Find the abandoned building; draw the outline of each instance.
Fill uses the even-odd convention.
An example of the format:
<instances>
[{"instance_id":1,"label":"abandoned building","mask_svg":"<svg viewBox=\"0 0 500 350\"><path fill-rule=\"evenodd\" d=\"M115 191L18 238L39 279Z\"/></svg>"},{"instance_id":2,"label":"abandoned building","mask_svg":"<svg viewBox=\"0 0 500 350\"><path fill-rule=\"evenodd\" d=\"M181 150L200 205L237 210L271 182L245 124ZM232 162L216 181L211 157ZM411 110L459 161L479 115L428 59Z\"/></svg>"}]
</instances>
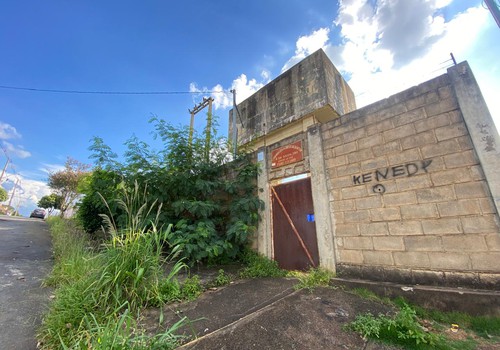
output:
<instances>
[{"instance_id":1,"label":"abandoned building","mask_svg":"<svg viewBox=\"0 0 500 350\"><path fill-rule=\"evenodd\" d=\"M449 68L445 74L365 107L357 110L353 92L323 51L319 50L273 80L230 112L229 136L237 127L237 145L251 145L262 170L258 178L259 194L266 206L253 244L260 253L277 261L281 267L289 269L306 269L311 266L319 266L334 271L338 275L379 281L454 286L470 286L499 289L500 285L500 165L498 133L468 64L464 62Z\"/></svg>"}]
</instances>

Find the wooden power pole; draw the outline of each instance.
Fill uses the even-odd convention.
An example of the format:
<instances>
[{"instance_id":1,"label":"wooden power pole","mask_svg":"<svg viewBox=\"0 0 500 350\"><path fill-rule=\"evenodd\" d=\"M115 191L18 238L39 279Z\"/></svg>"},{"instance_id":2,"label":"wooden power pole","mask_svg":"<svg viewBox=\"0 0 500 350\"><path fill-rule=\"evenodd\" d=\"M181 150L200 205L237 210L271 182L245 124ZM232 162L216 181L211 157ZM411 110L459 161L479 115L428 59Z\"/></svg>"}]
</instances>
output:
<instances>
[{"instance_id":1,"label":"wooden power pole","mask_svg":"<svg viewBox=\"0 0 500 350\"><path fill-rule=\"evenodd\" d=\"M500 28L500 10L497 1L493 0L484 0L484 2L487 6L497 24Z\"/></svg>"},{"instance_id":2,"label":"wooden power pole","mask_svg":"<svg viewBox=\"0 0 500 350\"><path fill-rule=\"evenodd\" d=\"M212 117L212 104L214 100L211 96L208 98L203 98L203 101L195 106L192 110L188 110L191 116L190 124L189 137L188 139L189 147L192 147L193 134L194 130L194 116L203 109L208 106L209 108L207 116L207 125L205 131L206 135L205 142L205 158L208 162L209 158L210 146L211 137Z\"/></svg>"},{"instance_id":3,"label":"wooden power pole","mask_svg":"<svg viewBox=\"0 0 500 350\"><path fill-rule=\"evenodd\" d=\"M0 175L0 183L1 185L1 181L5 173L5 172L10 160L11 159L7 157L7 160Z\"/></svg>"},{"instance_id":4,"label":"wooden power pole","mask_svg":"<svg viewBox=\"0 0 500 350\"><path fill-rule=\"evenodd\" d=\"M15 185L12 190L12 192L8 205L8 207L10 207L15 194L15 192L19 182L19 178L17 178Z\"/></svg>"}]
</instances>

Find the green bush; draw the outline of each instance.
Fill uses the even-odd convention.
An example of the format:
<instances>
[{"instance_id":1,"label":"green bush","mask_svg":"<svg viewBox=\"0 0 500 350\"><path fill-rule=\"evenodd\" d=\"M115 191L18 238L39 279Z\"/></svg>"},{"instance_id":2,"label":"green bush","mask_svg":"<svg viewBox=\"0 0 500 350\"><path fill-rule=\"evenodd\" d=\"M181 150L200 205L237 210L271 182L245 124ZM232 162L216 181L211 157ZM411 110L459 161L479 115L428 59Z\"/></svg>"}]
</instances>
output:
<instances>
[{"instance_id":1,"label":"green bush","mask_svg":"<svg viewBox=\"0 0 500 350\"><path fill-rule=\"evenodd\" d=\"M243 152L233 157L229 151L230 147L226 139L217 136L215 130L210 130L210 142L207 148L206 135L194 135L189 144L189 129L181 127L175 127L158 118L153 118L155 135L163 144L162 151L154 151L145 143L133 137L126 142L127 148L123 163L116 162L116 156L100 138L94 138L94 144L89 148L93 153L91 157L96 160L96 169L84 187L85 197L79 207L78 216L87 232L98 230L103 223L100 214L109 213L119 229L128 225L122 220L126 215L116 203L117 189L121 180L127 187L133 187L136 182L143 188L147 188L146 196L149 203L155 202L162 205L157 217L159 227L173 222L173 242L181 247L182 254L188 263L205 262L216 263L236 259L247 245L251 236L255 233L259 218L258 211L263 206L256 193L256 180L259 168L252 160L252 155ZM101 196L107 201L108 208L104 205Z\"/></svg>"},{"instance_id":2,"label":"green bush","mask_svg":"<svg viewBox=\"0 0 500 350\"><path fill-rule=\"evenodd\" d=\"M159 287L159 302L158 306L165 303L182 300L181 285L176 279L172 280L167 280L167 279L160 282Z\"/></svg>"},{"instance_id":3,"label":"green bush","mask_svg":"<svg viewBox=\"0 0 500 350\"><path fill-rule=\"evenodd\" d=\"M193 275L185 280L183 284L182 282L181 289L181 295L183 299L192 300L196 299L203 291L204 289L200 281L199 276L195 275Z\"/></svg>"},{"instance_id":4,"label":"green bush","mask_svg":"<svg viewBox=\"0 0 500 350\"><path fill-rule=\"evenodd\" d=\"M213 284L215 287L219 287L230 284L232 279L231 280L231 276L226 273L225 272L223 269L219 269L218 272L218 273L214 281L213 280Z\"/></svg>"},{"instance_id":5,"label":"green bush","mask_svg":"<svg viewBox=\"0 0 500 350\"><path fill-rule=\"evenodd\" d=\"M121 177L115 172L97 168L92 171L90 176L80 185L80 191L84 196L78 205L77 218L84 230L92 236L95 236L95 233L103 229L103 220L101 216L110 214L110 210L115 218L119 218L123 217L123 213L118 207L116 200L119 194L119 186L122 181ZM106 203L103 200L105 197ZM110 208L108 210L107 204Z\"/></svg>"},{"instance_id":6,"label":"green bush","mask_svg":"<svg viewBox=\"0 0 500 350\"><path fill-rule=\"evenodd\" d=\"M391 317L381 314L376 317L369 313L357 316L353 322L349 324L349 328L359 333L365 338L375 338L392 343L410 346L416 348L426 349L431 348L437 344L443 342L443 338L431 332L425 331L418 321L415 310L408 305L403 305L395 317Z\"/></svg>"}]
</instances>

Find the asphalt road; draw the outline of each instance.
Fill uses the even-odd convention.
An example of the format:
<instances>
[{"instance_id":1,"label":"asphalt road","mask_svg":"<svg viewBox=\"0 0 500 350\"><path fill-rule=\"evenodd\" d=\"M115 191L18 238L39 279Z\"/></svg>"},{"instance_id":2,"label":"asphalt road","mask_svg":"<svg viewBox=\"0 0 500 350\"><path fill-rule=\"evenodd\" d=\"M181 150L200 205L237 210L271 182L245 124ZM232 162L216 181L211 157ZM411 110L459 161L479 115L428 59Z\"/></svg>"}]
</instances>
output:
<instances>
[{"instance_id":1,"label":"asphalt road","mask_svg":"<svg viewBox=\"0 0 500 350\"><path fill-rule=\"evenodd\" d=\"M49 273L52 266L51 241L48 226L42 219L13 218L6 216L0 216L0 348L5 350L16 349L23 349L27 350L36 349L35 335L48 304L51 291L49 288L42 288L41 283L45 276Z\"/></svg>"}]
</instances>

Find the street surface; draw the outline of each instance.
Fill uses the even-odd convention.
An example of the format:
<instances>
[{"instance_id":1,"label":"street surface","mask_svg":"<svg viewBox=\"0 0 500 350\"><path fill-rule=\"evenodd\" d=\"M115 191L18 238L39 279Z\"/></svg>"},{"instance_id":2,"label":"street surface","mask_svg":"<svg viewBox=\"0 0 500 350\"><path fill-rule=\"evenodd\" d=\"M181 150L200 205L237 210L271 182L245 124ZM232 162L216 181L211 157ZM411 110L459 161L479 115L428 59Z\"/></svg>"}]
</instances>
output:
<instances>
[{"instance_id":1,"label":"street surface","mask_svg":"<svg viewBox=\"0 0 500 350\"><path fill-rule=\"evenodd\" d=\"M0 215L0 348L5 350L18 349L28 350L36 349L36 343L35 334L41 323L41 318L47 307L51 290L47 288L42 288L41 283L52 267L51 239L47 224L41 219L16 218Z\"/></svg>"}]
</instances>

